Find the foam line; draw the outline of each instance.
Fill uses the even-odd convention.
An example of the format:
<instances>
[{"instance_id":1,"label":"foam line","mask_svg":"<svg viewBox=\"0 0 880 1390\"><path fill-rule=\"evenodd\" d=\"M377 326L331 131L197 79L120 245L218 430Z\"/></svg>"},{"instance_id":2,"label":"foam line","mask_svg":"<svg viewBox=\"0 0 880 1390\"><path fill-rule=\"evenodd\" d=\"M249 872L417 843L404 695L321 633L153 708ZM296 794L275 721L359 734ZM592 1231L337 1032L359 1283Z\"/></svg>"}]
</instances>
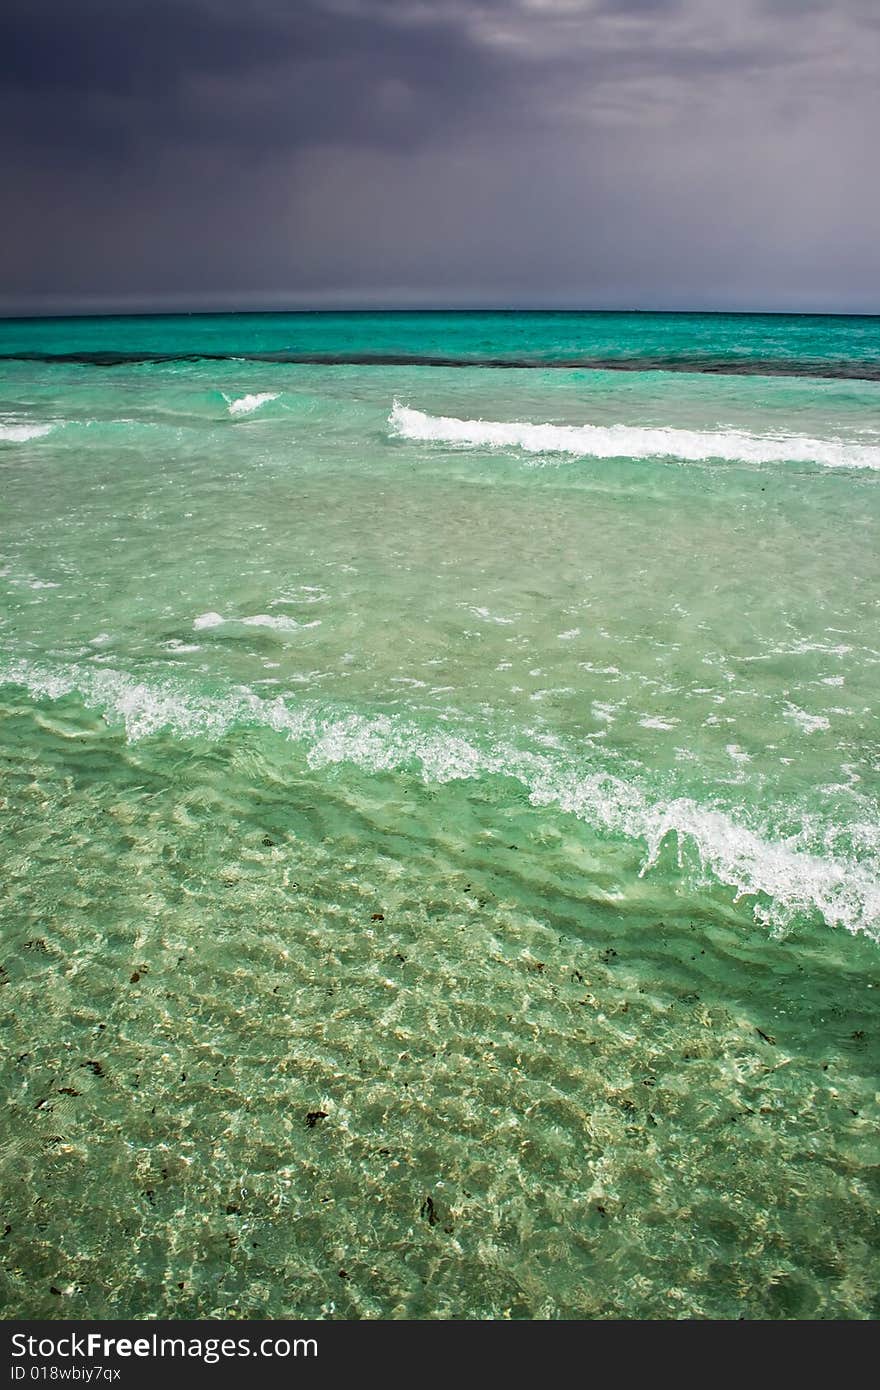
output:
<instances>
[{"instance_id":1,"label":"foam line","mask_svg":"<svg viewBox=\"0 0 880 1390\"><path fill-rule=\"evenodd\" d=\"M600 426L588 424L573 426L546 423L502 422L434 416L395 402L388 421L391 432L398 437L416 441L444 443L466 447L519 448L534 454L567 454L578 457L643 459L666 458L694 462L717 460L752 463L809 463L832 467L880 469L880 447L847 443L839 440L821 440L799 435L771 436L724 430L696 431L663 427L649 428L625 425Z\"/></svg>"},{"instance_id":2,"label":"foam line","mask_svg":"<svg viewBox=\"0 0 880 1390\"><path fill-rule=\"evenodd\" d=\"M775 838L770 828L749 828L721 810L684 797L656 797L649 789L592 766L562 750L536 751L501 742L482 746L450 727L422 727L411 720L385 714L368 715L314 702L294 704L281 697L266 700L244 685L208 697L174 679L146 683L117 670L76 665L51 669L22 659L0 664L0 683L24 687L32 698L57 700L72 695L113 723L123 725L131 741L164 733L177 737L219 739L237 726L266 727L301 745L311 768L348 763L369 773L409 771L434 784L496 776L517 780L535 807L551 806L578 818L597 831L644 844L646 851L641 873L649 872L670 837L676 842L682 871L695 858L702 877L710 876L733 892L735 899L752 897L754 918L774 930L785 926L798 914L820 914L827 924L880 940L880 873L874 862L831 857L803 843Z\"/></svg>"}]
</instances>

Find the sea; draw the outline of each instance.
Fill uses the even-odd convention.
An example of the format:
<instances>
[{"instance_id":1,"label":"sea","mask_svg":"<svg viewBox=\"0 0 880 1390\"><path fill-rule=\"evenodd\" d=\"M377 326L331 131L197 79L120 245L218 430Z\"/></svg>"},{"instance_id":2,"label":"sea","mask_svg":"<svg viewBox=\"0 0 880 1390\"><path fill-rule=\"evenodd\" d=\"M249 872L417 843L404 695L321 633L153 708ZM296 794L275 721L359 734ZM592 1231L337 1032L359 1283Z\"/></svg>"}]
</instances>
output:
<instances>
[{"instance_id":1,"label":"sea","mask_svg":"<svg viewBox=\"0 0 880 1390\"><path fill-rule=\"evenodd\" d=\"M880 917L880 318L642 313L407 312L196 315L0 321L0 1026L5 1117L0 1143L0 1309L6 1318L639 1319L868 1319L880 1314L878 1092Z\"/></svg>"}]
</instances>

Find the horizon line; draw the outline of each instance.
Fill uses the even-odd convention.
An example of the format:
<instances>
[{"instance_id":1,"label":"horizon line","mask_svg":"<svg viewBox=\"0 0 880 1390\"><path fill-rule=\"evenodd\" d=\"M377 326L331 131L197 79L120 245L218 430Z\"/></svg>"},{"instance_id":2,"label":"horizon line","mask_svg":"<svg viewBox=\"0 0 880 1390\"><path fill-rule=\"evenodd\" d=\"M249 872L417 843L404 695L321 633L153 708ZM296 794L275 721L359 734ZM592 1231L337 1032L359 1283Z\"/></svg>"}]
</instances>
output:
<instances>
[{"instance_id":1,"label":"horizon line","mask_svg":"<svg viewBox=\"0 0 880 1390\"><path fill-rule=\"evenodd\" d=\"M441 305L427 303L423 305L353 305L345 307L302 306L286 308L220 308L84 309L62 312L31 311L10 313L0 312L0 323L43 321L66 321L83 319L176 318L313 315L340 316L354 315L463 314L628 315L731 317L782 317L880 319L880 310L683 308L608 307L560 306L519 306L507 304L467 305Z\"/></svg>"}]
</instances>

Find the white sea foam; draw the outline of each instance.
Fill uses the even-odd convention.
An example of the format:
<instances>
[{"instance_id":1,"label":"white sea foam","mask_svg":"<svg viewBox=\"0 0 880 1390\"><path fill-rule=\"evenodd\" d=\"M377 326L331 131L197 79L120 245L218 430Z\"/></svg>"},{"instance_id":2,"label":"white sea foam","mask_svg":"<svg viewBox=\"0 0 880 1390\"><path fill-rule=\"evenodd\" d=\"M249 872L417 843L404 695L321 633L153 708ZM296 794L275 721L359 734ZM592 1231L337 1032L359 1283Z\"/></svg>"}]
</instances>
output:
<instances>
[{"instance_id":1,"label":"white sea foam","mask_svg":"<svg viewBox=\"0 0 880 1390\"><path fill-rule=\"evenodd\" d=\"M880 939L880 867L872 860L857 862L833 851L836 832L807 839L777 839L770 831L750 828L723 811L685 797L655 798L640 785L594 767L560 749L546 752L499 743L481 747L449 726L426 730L407 719L382 714L370 716L312 702L293 707L280 696L263 700L247 686L232 687L224 695L207 698L174 680L147 683L113 669L90 666L43 667L23 659L0 663L0 682L25 687L34 698L58 699L74 694L112 722L121 723L132 741L164 732L183 737L219 738L237 725L260 724L300 744L311 768L348 763L370 773L409 769L429 784L498 775L519 781L533 806L552 806L577 817L596 830L642 843L647 848L640 874L650 872L668 841L675 844L683 873L690 868L730 888L736 900L752 896L754 918L773 929L785 926L797 913L820 913L827 924Z\"/></svg>"},{"instance_id":2,"label":"white sea foam","mask_svg":"<svg viewBox=\"0 0 880 1390\"><path fill-rule=\"evenodd\" d=\"M275 615L259 614L246 617L239 620L245 626L263 627L281 631L291 631L306 627L312 627L320 625L318 620L307 624L302 624L292 617L284 615Z\"/></svg>"},{"instance_id":3,"label":"white sea foam","mask_svg":"<svg viewBox=\"0 0 880 1390\"><path fill-rule=\"evenodd\" d=\"M778 645L759 655L741 658L749 662L756 662L771 659L776 656L796 656L812 654L821 654L840 658L852 652L852 646L847 644L833 644L812 642L805 639L784 645Z\"/></svg>"},{"instance_id":4,"label":"white sea foam","mask_svg":"<svg viewBox=\"0 0 880 1390\"><path fill-rule=\"evenodd\" d=\"M486 607L475 606L466 604L461 604L460 606L467 609L467 611L487 622L490 622L501 625L512 625L515 619L494 614Z\"/></svg>"},{"instance_id":5,"label":"white sea foam","mask_svg":"<svg viewBox=\"0 0 880 1390\"><path fill-rule=\"evenodd\" d=\"M614 723L616 715L615 713L619 705L594 701L591 708L594 717L605 722Z\"/></svg>"},{"instance_id":6,"label":"white sea foam","mask_svg":"<svg viewBox=\"0 0 880 1390\"><path fill-rule=\"evenodd\" d=\"M0 442L21 443L46 436L56 427L51 423L31 424L6 422L0 424Z\"/></svg>"},{"instance_id":7,"label":"white sea foam","mask_svg":"<svg viewBox=\"0 0 880 1390\"><path fill-rule=\"evenodd\" d=\"M740 746L734 743L726 745L726 750L731 759L735 762L740 763L746 763L751 761L751 755L742 750Z\"/></svg>"},{"instance_id":8,"label":"white sea foam","mask_svg":"<svg viewBox=\"0 0 880 1390\"><path fill-rule=\"evenodd\" d=\"M320 626L320 619L307 623L301 623L292 617L285 615L260 614L242 617L226 617L216 612L210 611L196 617L193 623L194 630L209 629L225 625L236 625L265 628L280 631L294 631Z\"/></svg>"},{"instance_id":9,"label":"white sea foam","mask_svg":"<svg viewBox=\"0 0 880 1390\"><path fill-rule=\"evenodd\" d=\"M289 605L302 606L326 601L328 595L326 591L315 586L303 585L285 592L269 603L270 608Z\"/></svg>"},{"instance_id":10,"label":"white sea foam","mask_svg":"<svg viewBox=\"0 0 880 1390\"><path fill-rule=\"evenodd\" d=\"M608 427L588 424L574 426L520 422L500 422L434 416L395 402L388 421L392 432L399 437L424 442L439 442L468 447L516 447L535 454L567 454L579 457L647 459L668 458L693 462L716 460L752 463L796 462L818 464L829 467L880 469L880 447L849 443L838 439L822 440L800 435L761 435L731 430L697 431L662 427L648 428L617 424Z\"/></svg>"},{"instance_id":11,"label":"white sea foam","mask_svg":"<svg viewBox=\"0 0 880 1390\"><path fill-rule=\"evenodd\" d=\"M830 727L830 720L825 715L812 715L789 702L784 712L786 718L791 719L804 732L808 734L820 731L827 731Z\"/></svg>"},{"instance_id":12,"label":"white sea foam","mask_svg":"<svg viewBox=\"0 0 880 1390\"><path fill-rule=\"evenodd\" d=\"M224 395L228 408L229 414L233 416L249 415L265 404L278 398L281 393L262 392L264 393L248 394L240 398L232 399Z\"/></svg>"}]
</instances>

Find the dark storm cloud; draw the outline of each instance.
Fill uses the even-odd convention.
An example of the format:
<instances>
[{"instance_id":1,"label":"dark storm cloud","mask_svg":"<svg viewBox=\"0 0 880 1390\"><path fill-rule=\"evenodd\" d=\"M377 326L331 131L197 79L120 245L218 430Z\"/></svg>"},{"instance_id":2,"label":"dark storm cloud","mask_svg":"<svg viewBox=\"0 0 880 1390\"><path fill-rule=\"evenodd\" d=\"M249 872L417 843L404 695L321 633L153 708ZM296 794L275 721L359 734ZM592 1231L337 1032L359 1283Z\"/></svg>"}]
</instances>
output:
<instances>
[{"instance_id":1,"label":"dark storm cloud","mask_svg":"<svg viewBox=\"0 0 880 1390\"><path fill-rule=\"evenodd\" d=\"M367 9L346 11L306 0L287 6L199 1L121 5L113 0L92 0L88 5L59 7L55 0L28 0L7 10L0 21L0 80L22 144L40 143L49 148L75 145L84 163L99 157L103 149L152 148L182 138L216 143L302 146L321 138L403 144L430 133L439 110L460 117L490 99L496 62L470 44L458 23L443 19L443 6L416 28ZM394 81L417 87L423 99L401 119L394 108Z\"/></svg>"},{"instance_id":2,"label":"dark storm cloud","mask_svg":"<svg viewBox=\"0 0 880 1390\"><path fill-rule=\"evenodd\" d=\"M880 41L870 0L372 0L7 0L0 14L0 135L6 202L0 305L38 309L90 304L354 302L727 303L880 308L874 236L880 205L872 172Z\"/></svg>"},{"instance_id":3,"label":"dark storm cloud","mask_svg":"<svg viewBox=\"0 0 880 1390\"><path fill-rule=\"evenodd\" d=\"M609 81L659 69L681 74L761 64L766 57L756 45L737 44L720 52L692 51L673 42L663 51L654 33L628 34L597 44L584 19L672 11L682 0L600 0L592 13L589 6L521 5L489 0L469 5L440 0L425 4L300 0L290 5L194 0L119 5L118 0L91 0L84 6L59 8L58 0L17 0L0 19L0 76L11 127L21 147L36 143L91 164L105 153L125 156L132 147L151 150L182 139L239 146L300 148L325 140L396 147L445 142L472 124L499 129L544 124L547 89Z\"/></svg>"}]
</instances>

